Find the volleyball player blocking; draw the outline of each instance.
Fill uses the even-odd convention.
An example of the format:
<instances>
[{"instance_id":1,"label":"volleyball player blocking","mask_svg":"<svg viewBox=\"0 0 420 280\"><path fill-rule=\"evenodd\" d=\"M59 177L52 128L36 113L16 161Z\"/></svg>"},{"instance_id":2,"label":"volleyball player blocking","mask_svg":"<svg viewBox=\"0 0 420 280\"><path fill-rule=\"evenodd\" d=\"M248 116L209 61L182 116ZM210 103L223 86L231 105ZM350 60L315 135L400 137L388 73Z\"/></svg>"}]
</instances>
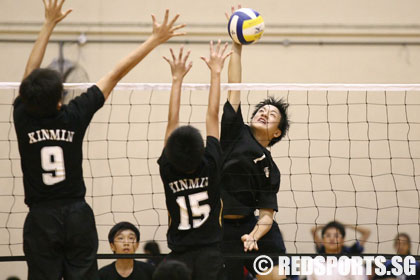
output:
<instances>
[{"instance_id":1,"label":"volleyball player blocking","mask_svg":"<svg viewBox=\"0 0 420 280\"><path fill-rule=\"evenodd\" d=\"M85 92L67 105L62 104L63 83L59 74L52 70L40 68L50 36L57 23L64 19L72 10L62 11L64 0L43 0L45 9L45 20L28 60L19 92L19 96L15 99L13 115L19 150L24 183L25 203L30 207L24 226L23 247L28 267L28 280L66 279L89 280L98 279L96 254L98 246L98 239L93 211L84 199L86 190L82 168L82 144L85 132L95 112L100 109L116 84L153 49L171 38L185 34L176 32L186 25L174 25L179 15L170 20L168 9L161 25L152 14L153 30L151 35L145 42L123 59L107 74Z\"/></svg>"},{"instance_id":2,"label":"volleyball player blocking","mask_svg":"<svg viewBox=\"0 0 420 280\"><path fill-rule=\"evenodd\" d=\"M224 106L221 127L221 145L224 157L221 182L224 207L223 215L224 221L223 252L227 254L243 254L243 259L233 258L225 260L227 278L231 280L243 280L243 265L254 275L256 274L253 268L253 259L245 257L248 252L260 254L278 255L286 253L282 236L278 226L274 219L274 212L278 211L277 194L280 184L280 172L268 149L279 141L286 135L289 125L287 113L288 104L281 100L269 97L257 104L252 114L249 126L244 123L240 106L241 96L240 91L232 90L228 92L228 99ZM233 53L230 58L228 69L228 83L242 83L241 55L243 46L232 41L232 49ZM258 279L270 279L285 278L278 275L278 264L268 276L256 275ZM253 214L258 208L259 216ZM229 21L230 16L227 12L226 16ZM276 259L273 260L276 265Z\"/></svg>"},{"instance_id":3,"label":"volleyball player blocking","mask_svg":"<svg viewBox=\"0 0 420 280\"><path fill-rule=\"evenodd\" d=\"M165 145L158 162L160 169L160 174L164 187L167 207L169 215L169 225L167 233L168 247L172 250L166 259L181 261L185 263L192 272L192 280L217 280L221 279L223 261L220 246L222 238L222 229L221 218L222 204L220 196L220 173L222 153L219 140L220 76L225 60L231 53L226 53L227 43L222 47L219 40L216 46L210 43L210 54L208 58L201 57L206 63L210 70L211 75L206 120L206 146L198 129L191 126L179 126L179 116L182 82L184 77L191 68L192 64L186 62L190 53L183 55L183 46L177 56L170 49L172 59L164 58L170 64L172 75L172 85L169 106L168 120L165 138Z\"/></svg>"}]
</instances>

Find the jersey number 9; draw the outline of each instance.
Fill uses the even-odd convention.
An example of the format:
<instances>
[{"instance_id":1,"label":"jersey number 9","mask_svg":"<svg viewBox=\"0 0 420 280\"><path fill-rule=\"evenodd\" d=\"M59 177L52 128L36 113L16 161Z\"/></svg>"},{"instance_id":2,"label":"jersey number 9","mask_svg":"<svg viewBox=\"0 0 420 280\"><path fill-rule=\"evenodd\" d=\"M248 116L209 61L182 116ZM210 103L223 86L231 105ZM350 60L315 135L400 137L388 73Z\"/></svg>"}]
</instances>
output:
<instances>
[{"instance_id":1,"label":"jersey number 9","mask_svg":"<svg viewBox=\"0 0 420 280\"><path fill-rule=\"evenodd\" d=\"M41 163L42 169L47 172L42 174L42 178L45 185L53 185L65 180L65 171L63 151L61 147L57 146L49 146L41 148Z\"/></svg>"}]
</instances>

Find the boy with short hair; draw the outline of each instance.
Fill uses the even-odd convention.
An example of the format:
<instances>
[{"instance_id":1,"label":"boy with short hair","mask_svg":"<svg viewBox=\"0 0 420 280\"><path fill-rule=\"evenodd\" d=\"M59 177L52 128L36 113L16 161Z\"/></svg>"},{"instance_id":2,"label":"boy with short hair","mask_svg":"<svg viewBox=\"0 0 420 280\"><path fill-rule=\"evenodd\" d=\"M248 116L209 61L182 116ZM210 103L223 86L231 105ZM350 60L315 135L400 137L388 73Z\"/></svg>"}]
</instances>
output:
<instances>
[{"instance_id":1,"label":"boy with short hair","mask_svg":"<svg viewBox=\"0 0 420 280\"><path fill-rule=\"evenodd\" d=\"M186 63L189 53L183 57L183 46L177 58L171 49L172 60L165 58L171 67L173 81L169 105L169 111L167 128L165 136L165 146L161 156L158 161L160 168L160 174L164 185L167 209L170 217L167 235L168 246L172 251L167 259L173 259L184 262L192 271L192 279L200 280L209 279L220 279L222 264L222 257L219 246L222 238L220 215L222 208L219 183L220 173L221 150L219 140L219 125L220 75L225 60L230 54L223 54L228 46L220 47L220 41L214 49L212 41L210 45L210 58L202 57L211 71L211 78L206 121L207 140L205 147L200 133L197 129L190 126L184 126L178 127L181 89L183 78L193 65Z\"/></svg>"},{"instance_id":2,"label":"boy with short hair","mask_svg":"<svg viewBox=\"0 0 420 280\"><path fill-rule=\"evenodd\" d=\"M14 103L13 115L21 162L25 195L25 203L30 207L24 226L24 251L28 267L28 278L32 280L81 279L98 280L96 253L98 246L98 239L93 211L84 199L86 189L83 178L82 163L82 145L85 132L95 112L100 109L116 84L153 49L174 36L184 35L175 31L185 26L183 25L174 26L177 16L168 22L168 9L162 24L158 24L153 14L153 30L151 36L135 50L117 64L115 68L103 77L85 93L71 101L68 105L62 105L63 84L58 73L52 70L39 68L42 62L49 39L56 24L66 17L71 11L62 12L63 0L43 0L45 8L45 21L34 45L26 66L24 77L19 90L19 94Z\"/></svg>"},{"instance_id":3,"label":"boy with short hair","mask_svg":"<svg viewBox=\"0 0 420 280\"><path fill-rule=\"evenodd\" d=\"M344 225L336 221L332 221L323 227L314 227L311 229L316 247L317 253L326 254L333 254L337 255L344 254L360 254L363 250L363 246L370 234L370 230L359 226L353 228L361 233L360 244L357 240L352 247L344 246L344 239L346 234ZM308 275L307 280L316 280L320 279L325 280L339 280L343 279L356 280L367 280L365 269L360 263L350 260L349 264L351 273L345 276L341 275L338 266L332 267L331 272L325 275ZM326 264L318 262L314 264L314 270L322 271L322 269L326 269ZM321 235L322 241L317 234L317 229L322 229ZM352 274L352 271L362 271L362 275Z\"/></svg>"},{"instance_id":4,"label":"boy with short hair","mask_svg":"<svg viewBox=\"0 0 420 280\"><path fill-rule=\"evenodd\" d=\"M130 259L119 259L108 265L103 267L99 270L100 280L117 280L121 279L132 280L142 279L147 280L151 280L155 268L149 264L129 258ZM128 222L121 222L113 226L108 235L110 246L114 254L135 254L139 246L140 238L140 232L134 225Z\"/></svg>"},{"instance_id":5,"label":"boy with short hair","mask_svg":"<svg viewBox=\"0 0 420 280\"><path fill-rule=\"evenodd\" d=\"M336 254L342 254L349 253L360 254L363 252L365 244L370 235L370 230L362 226L356 226L345 225L348 227L353 229L361 234L361 235L351 247L344 246L344 241L346 233L345 226L341 223L336 221L332 221L322 227L313 227L311 231L315 244L317 253ZM321 230L321 239L316 231Z\"/></svg>"}]
</instances>

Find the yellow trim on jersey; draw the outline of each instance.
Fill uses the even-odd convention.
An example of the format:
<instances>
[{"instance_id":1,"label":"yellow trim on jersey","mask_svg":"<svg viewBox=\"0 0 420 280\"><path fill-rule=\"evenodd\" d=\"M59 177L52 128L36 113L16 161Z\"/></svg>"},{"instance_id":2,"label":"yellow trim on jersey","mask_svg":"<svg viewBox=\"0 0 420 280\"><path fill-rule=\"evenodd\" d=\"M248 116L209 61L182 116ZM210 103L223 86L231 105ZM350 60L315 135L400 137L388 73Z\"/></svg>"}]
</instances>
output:
<instances>
[{"instance_id":1,"label":"yellow trim on jersey","mask_svg":"<svg viewBox=\"0 0 420 280\"><path fill-rule=\"evenodd\" d=\"M224 200L220 199L221 205L221 209L219 215L219 224L222 228L222 220L223 206L223 201Z\"/></svg>"},{"instance_id":2,"label":"yellow trim on jersey","mask_svg":"<svg viewBox=\"0 0 420 280\"><path fill-rule=\"evenodd\" d=\"M245 30L246 29L260 24L263 23L263 20L261 16L256 17L258 18L243 21L242 30Z\"/></svg>"},{"instance_id":3,"label":"yellow trim on jersey","mask_svg":"<svg viewBox=\"0 0 420 280\"><path fill-rule=\"evenodd\" d=\"M168 227L172 226L171 225L172 220L171 217L169 210L168 213Z\"/></svg>"}]
</instances>

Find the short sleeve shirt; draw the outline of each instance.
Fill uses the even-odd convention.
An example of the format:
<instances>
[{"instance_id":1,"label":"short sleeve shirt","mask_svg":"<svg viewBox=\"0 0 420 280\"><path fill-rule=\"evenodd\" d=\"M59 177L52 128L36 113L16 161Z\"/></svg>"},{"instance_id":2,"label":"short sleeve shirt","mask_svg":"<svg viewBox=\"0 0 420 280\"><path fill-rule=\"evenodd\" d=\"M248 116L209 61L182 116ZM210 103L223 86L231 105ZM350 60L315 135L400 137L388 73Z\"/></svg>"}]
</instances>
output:
<instances>
[{"instance_id":1,"label":"short sleeve shirt","mask_svg":"<svg viewBox=\"0 0 420 280\"><path fill-rule=\"evenodd\" d=\"M86 92L72 100L68 105L64 105L55 115L44 118L38 118L26 113L25 106L20 97L16 98L13 111L14 123L17 137L23 175L25 195L25 202L29 207L33 204L53 200L84 198L86 190L83 179L82 162L82 143L87 128L95 112L103 106L105 100L103 94L97 86L92 86Z\"/></svg>"},{"instance_id":2,"label":"short sleeve shirt","mask_svg":"<svg viewBox=\"0 0 420 280\"><path fill-rule=\"evenodd\" d=\"M165 191L166 203L170 217L170 221L167 235L168 245L171 250L181 252L193 247L218 243L220 242L222 238L220 217L221 213L220 180L221 149L218 139L208 136L204 155L199 168L190 174L180 172L170 164L163 149L162 154L158 161L161 177Z\"/></svg>"},{"instance_id":3,"label":"short sleeve shirt","mask_svg":"<svg viewBox=\"0 0 420 280\"><path fill-rule=\"evenodd\" d=\"M277 166L273 160L270 152L255 139L249 126L244 123L240 107L235 111L228 100L224 106L221 128L221 143L223 154L222 179L221 178L222 192L222 196L224 204L224 214L249 215L253 213L255 209L265 208L277 211L278 207L277 202L277 194L280 184L280 172Z\"/></svg>"},{"instance_id":4,"label":"short sleeve shirt","mask_svg":"<svg viewBox=\"0 0 420 280\"><path fill-rule=\"evenodd\" d=\"M116 261L106 266L102 267L99 271L100 280L152 280L152 276L155 268L151 265L143 262L138 261L134 261L133 271L129 276L123 277L117 272L116 267Z\"/></svg>"}]
</instances>

